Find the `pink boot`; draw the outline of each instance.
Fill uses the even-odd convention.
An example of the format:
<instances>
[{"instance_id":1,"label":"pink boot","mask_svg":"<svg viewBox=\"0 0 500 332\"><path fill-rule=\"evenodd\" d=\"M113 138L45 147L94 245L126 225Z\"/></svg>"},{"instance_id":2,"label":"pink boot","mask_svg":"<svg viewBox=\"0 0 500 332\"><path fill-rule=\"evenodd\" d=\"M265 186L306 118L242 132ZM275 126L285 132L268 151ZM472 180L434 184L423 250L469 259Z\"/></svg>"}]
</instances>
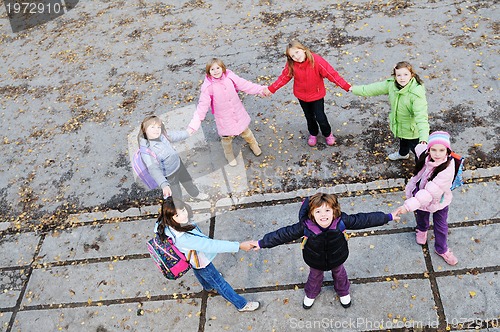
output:
<instances>
[{"instance_id":1,"label":"pink boot","mask_svg":"<svg viewBox=\"0 0 500 332\"><path fill-rule=\"evenodd\" d=\"M332 135L334 134L331 134L327 137L325 137L326 143L327 145L331 146L335 144L336 140L336 138Z\"/></svg>"},{"instance_id":2,"label":"pink boot","mask_svg":"<svg viewBox=\"0 0 500 332\"><path fill-rule=\"evenodd\" d=\"M458 262L458 260L454 254L448 249L445 253L441 254L435 252L444 259L446 263L453 266L457 264Z\"/></svg>"},{"instance_id":3,"label":"pink boot","mask_svg":"<svg viewBox=\"0 0 500 332\"><path fill-rule=\"evenodd\" d=\"M417 229L416 232L416 240L417 244L422 245L424 245L426 243L427 239L427 231L421 231Z\"/></svg>"},{"instance_id":4,"label":"pink boot","mask_svg":"<svg viewBox=\"0 0 500 332\"><path fill-rule=\"evenodd\" d=\"M312 147L316 145L317 143L317 136L310 135L308 139L308 145Z\"/></svg>"}]
</instances>

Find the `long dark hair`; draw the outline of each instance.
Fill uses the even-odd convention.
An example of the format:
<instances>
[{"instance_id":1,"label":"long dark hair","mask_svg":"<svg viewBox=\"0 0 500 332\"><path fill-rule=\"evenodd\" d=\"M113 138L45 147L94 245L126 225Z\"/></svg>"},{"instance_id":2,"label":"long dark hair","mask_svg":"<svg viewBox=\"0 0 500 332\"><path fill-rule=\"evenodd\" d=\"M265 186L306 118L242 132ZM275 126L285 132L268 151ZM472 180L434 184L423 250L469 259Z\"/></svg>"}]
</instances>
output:
<instances>
[{"instance_id":1,"label":"long dark hair","mask_svg":"<svg viewBox=\"0 0 500 332\"><path fill-rule=\"evenodd\" d=\"M177 209L178 210L185 208L188 210L188 215L192 213L190 207L183 202L179 200L175 199L170 196L163 201L161 208L161 213L158 218L158 225L157 232L162 240L166 240L165 229L168 226L180 232L187 232L192 230L196 227L192 224L182 225L176 222L173 218L177 213Z\"/></svg>"},{"instance_id":2,"label":"long dark hair","mask_svg":"<svg viewBox=\"0 0 500 332\"><path fill-rule=\"evenodd\" d=\"M440 172L444 170L448 167L450 163L452 158L450 155L452 151L448 148L447 149L447 161L441 164L434 169L432 173L428 179L428 181L432 181L437 175ZM430 152L426 151L420 155L416 163L414 171L414 175L418 174L423 167L424 167L427 156L429 156L429 153Z\"/></svg>"}]
</instances>

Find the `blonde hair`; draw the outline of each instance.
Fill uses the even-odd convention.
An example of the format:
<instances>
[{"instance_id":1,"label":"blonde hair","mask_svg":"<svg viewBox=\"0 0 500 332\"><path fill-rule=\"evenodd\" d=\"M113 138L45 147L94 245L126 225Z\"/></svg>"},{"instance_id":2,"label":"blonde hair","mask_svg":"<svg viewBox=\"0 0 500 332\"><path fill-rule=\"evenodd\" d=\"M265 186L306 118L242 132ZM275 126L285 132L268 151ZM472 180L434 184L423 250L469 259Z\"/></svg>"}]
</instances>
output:
<instances>
[{"instance_id":1,"label":"blonde hair","mask_svg":"<svg viewBox=\"0 0 500 332\"><path fill-rule=\"evenodd\" d=\"M223 61L217 58L213 58L207 63L206 68L206 74L209 76L211 76L210 72L210 68L215 64L217 64L222 70L224 75L226 72L226 67Z\"/></svg>"},{"instance_id":2,"label":"blonde hair","mask_svg":"<svg viewBox=\"0 0 500 332\"><path fill-rule=\"evenodd\" d=\"M150 126L154 124L160 125L161 127L161 131L166 137L166 130L163 123L159 117L155 115L151 115L146 117L145 117L141 124L140 129L138 135L138 141L139 143L141 138L148 139L146 133L146 129Z\"/></svg>"},{"instance_id":3,"label":"blonde hair","mask_svg":"<svg viewBox=\"0 0 500 332\"><path fill-rule=\"evenodd\" d=\"M310 220L316 222L313 215L315 209L320 207L325 204L333 210L333 219L340 217L341 213L340 205L339 205L337 197L335 194L317 193L310 197L309 202L309 213L308 215Z\"/></svg>"},{"instance_id":4,"label":"blonde hair","mask_svg":"<svg viewBox=\"0 0 500 332\"><path fill-rule=\"evenodd\" d=\"M285 53L287 58L288 74L289 78L294 76L294 65L295 61L292 58L289 53L291 48L297 48L302 50L305 52L306 58L310 63L313 68L314 66L314 59L311 50L300 42L296 40L292 40L287 46Z\"/></svg>"}]
</instances>

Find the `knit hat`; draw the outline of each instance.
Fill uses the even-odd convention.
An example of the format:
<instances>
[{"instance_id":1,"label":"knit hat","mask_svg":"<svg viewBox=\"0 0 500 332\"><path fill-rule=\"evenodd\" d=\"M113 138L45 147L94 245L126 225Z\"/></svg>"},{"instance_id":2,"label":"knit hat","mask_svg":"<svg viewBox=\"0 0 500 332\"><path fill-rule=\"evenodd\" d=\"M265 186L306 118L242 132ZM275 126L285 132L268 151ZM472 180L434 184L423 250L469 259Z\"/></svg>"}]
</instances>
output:
<instances>
[{"instance_id":1,"label":"knit hat","mask_svg":"<svg viewBox=\"0 0 500 332\"><path fill-rule=\"evenodd\" d=\"M435 132L434 132L429 135L428 144L427 148L430 149L433 145L437 144L441 144L445 146L447 148L451 150L450 137L449 133L442 131L437 131Z\"/></svg>"}]
</instances>

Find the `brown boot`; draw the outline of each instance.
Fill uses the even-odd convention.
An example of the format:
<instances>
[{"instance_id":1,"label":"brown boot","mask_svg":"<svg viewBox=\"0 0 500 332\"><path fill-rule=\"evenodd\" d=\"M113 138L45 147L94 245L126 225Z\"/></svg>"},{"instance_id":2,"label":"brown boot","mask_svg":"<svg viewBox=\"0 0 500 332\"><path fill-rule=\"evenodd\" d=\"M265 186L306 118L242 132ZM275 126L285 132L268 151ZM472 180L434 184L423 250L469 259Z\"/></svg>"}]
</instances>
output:
<instances>
[{"instance_id":1,"label":"brown boot","mask_svg":"<svg viewBox=\"0 0 500 332\"><path fill-rule=\"evenodd\" d=\"M222 137L221 138L221 142L224 152L226 158L230 166L236 166L237 162L234 156L233 151L232 145L233 137L231 136L224 136Z\"/></svg>"},{"instance_id":2,"label":"brown boot","mask_svg":"<svg viewBox=\"0 0 500 332\"><path fill-rule=\"evenodd\" d=\"M252 131L248 128L243 131L241 135L244 140L248 143L250 148L254 154L254 155L259 156L260 156L262 152L260 148L258 143L255 138Z\"/></svg>"}]
</instances>

